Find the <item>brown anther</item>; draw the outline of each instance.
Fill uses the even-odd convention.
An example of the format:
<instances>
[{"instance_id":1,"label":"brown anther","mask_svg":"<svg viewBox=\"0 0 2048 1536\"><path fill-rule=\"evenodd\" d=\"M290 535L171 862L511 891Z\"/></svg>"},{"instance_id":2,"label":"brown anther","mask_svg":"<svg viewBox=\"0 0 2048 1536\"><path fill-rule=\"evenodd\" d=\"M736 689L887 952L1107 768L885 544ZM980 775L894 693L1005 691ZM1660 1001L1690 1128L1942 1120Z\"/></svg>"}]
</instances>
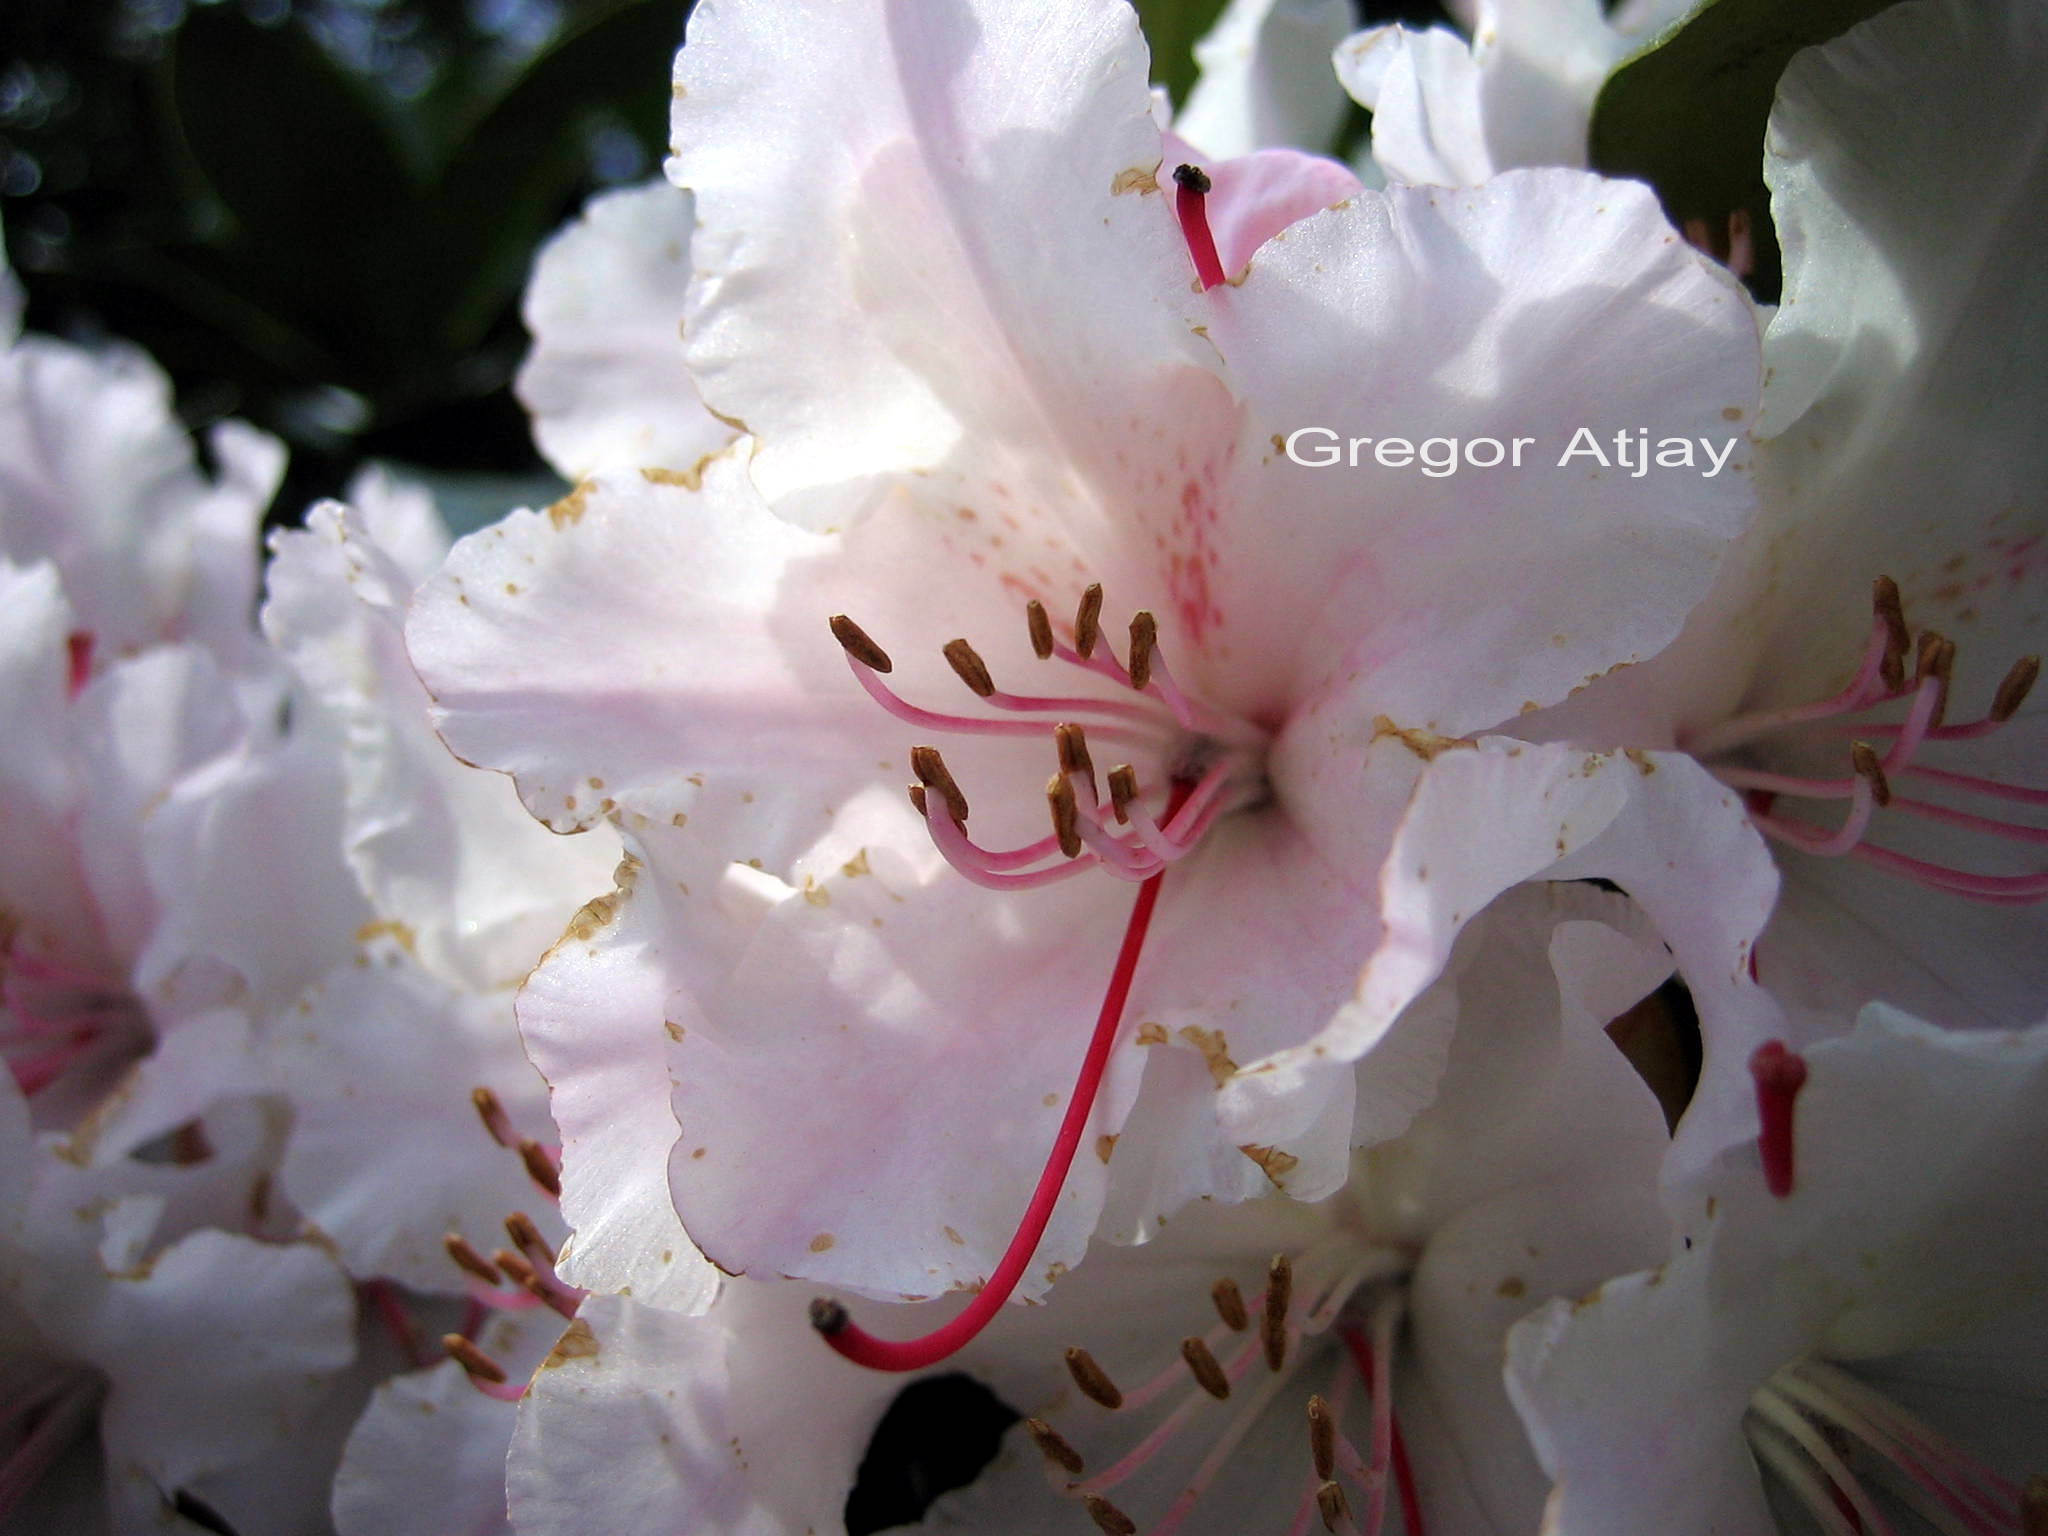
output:
<instances>
[{"instance_id":1,"label":"brown anther","mask_svg":"<svg viewBox=\"0 0 2048 1536\"><path fill-rule=\"evenodd\" d=\"M1349 1521L1348 1500L1341 1485L1332 1480L1322 1482L1317 1490L1316 1497L1318 1509L1327 1532L1336 1532Z\"/></svg>"},{"instance_id":2,"label":"brown anther","mask_svg":"<svg viewBox=\"0 0 2048 1536\"><path fill-rule=\"evenodd\" d=\"M1286 1319L1291 1302L1293 1278L1291 1260L1286 1254L1275 1255L1269 1267L1267 1288L1260 1323L1260 1336L1266 1360L1271 1370L1278 1372L1284 1363L1286 1350Z\"/></svg>"},{"instance_id":3,"label":"brown anther","mask_svg":"<svg viewBox=\"0 0 2048 1536\"><path fill-rule=\"evenodd\" d=\"M502 1277L499 1271L459 1233L451 1232L444 1237L444 1246L451 1260L462 1270L487 1284L495 1286L501 1283Z\"/></svg>"},{"instance_id":4,"label":"brown anther","mask_svg":"<svg viewBox=\"0 0 2048 1536\"><path fill-rule=\"evenodd\" d=\"M1231 1391L1230 1381L1204 1340L1198 1336L1190 1336L1182 1340L1181 1354L1196 1382L1207 1393L1218 1400L1227 1400Z\"/></svg>"},{"instance_id":5,"label":"brown anther","mask_svg":"<svg viewBox=\"0 0 2048 1536\"><path fill-rule=\"evenodd\" d=\"M1069 859L1078 857L1084 846L1078 830L1078 811L1071 782L1064 772L1051 776L1046 791L1053 828L1062 854Z\"/></svg>"},{"instance_id":6,"label":"brown anther","mask_svg":"<svg viewBox=\"0 0 2048 1536\"><path fill-rule=\"evenodd\" d=\"M1084 1507L1099 1529L1109 1536L1134 1536L1139 1528L1132 1519L1111 1502L1097 1495L1084 1495Z\"/></svg>"},{"instance_id":7,"label":"brown anther","mask_svg":"<svg viewBox=\"0 0 2048 1536\"><path fill-rule=\"evenodd\" d=\"M560 1171L553 1158L538 1142L529 1137L518 1141L517 1149L528 1174L536 1184L552 1197L559 1197L561 1192Z\"/></svg>"},{"instance_id":8,"label":"brown anther","mask_svg":"<svg viewBox=\"0 0 2048 1536\"><path fill-rule=\"evenodd\" d=\"M2040 674L2040 658L2036 656L2023 656L2016 660L1997 689L1989 714L1989 719L1997 723L2002 723L2012 718L2029 695Z\"/></svg>"},{"instance_id":9,"label":"brown anther","mask_svg":"<svg viewBox=\"0 0 2048 1536\"><path fill-rule=\"evenodd\" d=\"M469 1375L487 1383L500 1384L507 1380L507 1373L498 1363L461 1334L450 1333L443 1336L442 1342L445 1353L459 1364Z\"/></svg>"},{"instance_id":10,"label":"brown anther","mask_svg":"<svg viewBox=\"0 0 2048 1536\"><path fill-rule=\"evenodd\" d=\"M505 1228L516 1249L538 1268L544 1266L552 1269L556 1254L530 1217L522 1212L514 1212L505 1219Z\"/></svg>"},{"instance_id":11,"label":"brown anther","mask_svg":"<svg viewBox=\"0 0 2048 1536\"><path fill-rule=\"evenodd\" d=\"M925 786L918 784L912 784L907 787L908 796L915 810L920 817L928 817L928 808L925 790Z\"/></svg>"},{"instance_id":12,"label":"brown anther","mask_svg":"<svg viewBox=\"0 0 2048 1536\"><path fill-rule=\"evenodd\" d=\"M1887 634L1886 647L1881 666L1881 677L1888 691L1896 693L1904 684L1903 661L1910 647L1910 634L1905 621L1899 589L1889 576L1878 576L1873 583L1873 609L1876 617L1884 624Z\"/></svg>"},{"instance_id":13,"label":"brown anther","mask_svg":"<svg viewBox=\"0 0 2048 1536\"><path fill-rule=\"evenodd\" d=\"M1200 167L1190 164L1180 164L1173 173L1173 179L1177 186L1197 194L1206 195L1212 190L1211 178Z\"/></svg>"},{"instance_id":14,"label":"brown anther","mask_svg":"<svg viewBox=\"0 0 2048 1536\"><path fill-rule=\"evenodd\" d=\"M966 639L957 638L944 645L943 653L955 672L972 692L983 698L991 696L996 690L986 664Z\"/></svg>"},{"instance_id":15,"label":"brown anther","mask_svg":"<svg viewBox=\"0 0 2048 1536\"><path fill-rule=\"evenodd\" d=\"M1115 1410L1122 1406L1123 1394L1109 1376L1086 1350L1077 1346L1068 1348L1065 1353L1065 1363L1077 1387L1084 1395L1104 1408Z\"/></svg>"},{"instance_id":16,"label":"brown anther","mask_svg":"<svg viewBox=\"0 0 2048 1536\"><path fill-rule=\"evenodd\" d=\"M893 670L893 664L887 653L858 625L844 614L830 616L829 624L833 635L852 658L876 672L886 674Z\"/></svg>"},{"instance_id":17,"label":"brown anther","mask_svg":"<svg viewBox=\"0 0 2048 1536\"><path fill-rule=\"evenodd\" d=\"M522 1256L507 1249L497 1249L491 1256L492 1261L516 1284L537 1294L540 1280L537 1270Z\"/></svg>"},{"instance_id":18,"label":"brown anther","mask_svg":"<svg viewBox=\"0 0 2048 1536\"><path fill-rule=\"evenodd\" d=\"M1130 640L1128 670L1132 687L1141 690L1149 684L1154 654L1157 643L1157 625L1155 616L1148 610L1139 610L1130 621Z\"/></svg>"},{"instance_id":19,"label":"brown anther","mask_svg":"<svg viewBox=\"0 0 2048 1536\"><path fill-rule=\"evenodd\" d=\"M812 1327L821 1334L829 1336L841 1332L849 1325L850 1319L845 1307L837 1301L829 1298L816 1298L809 1305L809 1320Z\"/></svg>"},{"instance_id":20,"label":"brown anther","mask_svg":"<svg viewBox=\"0 0 2048 1536\"><path fill-rule=\"evenodd\" d=\"M910 762L914 774L923 784L939 791L956 823L964 825L969 813L969 802L946 766L939 751L931 746L914 746L911 751Z\"/></svg>"},{"instance_id":21,"label":"brown anther","mask_svg":"<svg viewBox=\"0 0 2048 1536\"><path fill-rule=\"evenodd\" d=\"M479 1086L472 1090L472 1102L488 1134L501 1146L512 1146L516 1139L509 1118L494 1092L489 1087Z\"/></svg>"},{"instance_id":22,"label":"brown anther","mask_svg":"<svg viewBox=\"0 0 2048 1536\"><path fill-rule=\"evenodd\" d=\"M1059 1432L1042 1419L1030 1418L1024 1422L1027 1432L1048 1462L1058 1465L1071 1476L1081 1476L1085 1464L1081 1455Z\"/></svg>"},{"instance_id":23,"label":"brown anther","mask_svg":"<svg viewBox=\"0 0 2048 1536\"><path fill-rule=\"evenodd\" d=\"M1852 764L1856 775L1869 782L1876 805L1882 809L1891 803L1891 792L1880 756L1870 744L1859 740L1851 743Z\"/></svg>"},{"instance_id":24,"label":"brown anther","mask_svg":"<svg viewBox=\"0 0 2048 1536\"><path fill-rule=\"evenodd\" d=\"M1321 1395L1311 1395L1307 1406L1310 1446L1315 1475L1319 1481L1327 1482L1334 1476L1335 1462L1336 1422L1327 1402Z\"/></svg>"},{"instance_id":25,"label":"brown anther","mask_svg":"<svg viewBox=\"0 0 2048 1536\"><path fill-rule=\"evenodd\" d=\"M1042 602L1035 598L1028 601L1026 607L1027 623L1031 642L1035 655L1042 660L1052 657L1055 641L1048 614Z\"/></svg>"},{"instance_id":26,"label":"brown anther","mask_svg":"<svg viewBox=\"0 0 2048 1536\"><path fill-rule=\"evenodd\" d=\"M1074 649L1084 659L1089 658L1099 637L1099 617L1103 599L1102 586L1098 583L1087 586L1083 594L1076 614Z\"/></svg>"},{"instance_id":27,"label":"brown anther","mask_svg":"<svg viewBox=\"0 0 2048 1536\"><path fill-rule=\"evenodd\" d=\"M1248 1327L1249 1319L1245 1303L1237 1283L1228 1276L1216 1282L1211 1291L1212 1300L1222 1321L1233 1331L1242 1332Z\"/></svg>"},{"instance_id":28,"label":"brown anther","mask_svg":"<svg viewBox=\"0 0 2048 1536\"><path fill-rule=\"evenodd\" d=\"M1135 770L1131 765L1124 764L1113 767L1108 776L1108 782L1113 812L1119 824L1128 823L1128 806L1139 798L1139 787Z\"/></svg>"},{"instance_id":29,"label":"brown anther","mask_svg":"<svg viewBox=\"0 0 2048 1536\"><path fill-rule=\"evenodd\" d=\"M1063 773L1083 778L1092 788L1094 783L1094 767L1087 746L1084 728L1080 724L1062 723L1054 726L1054 735L1060 767Z\"/></svg>"}]
</instances>

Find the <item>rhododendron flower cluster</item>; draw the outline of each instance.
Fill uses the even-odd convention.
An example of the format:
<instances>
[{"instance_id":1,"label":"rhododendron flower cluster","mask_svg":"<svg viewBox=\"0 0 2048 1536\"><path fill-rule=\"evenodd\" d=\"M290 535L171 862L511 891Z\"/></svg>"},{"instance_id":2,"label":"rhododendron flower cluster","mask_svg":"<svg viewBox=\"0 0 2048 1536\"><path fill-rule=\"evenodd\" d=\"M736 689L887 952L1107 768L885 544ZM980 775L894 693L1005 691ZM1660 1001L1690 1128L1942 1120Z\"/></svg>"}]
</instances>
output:
<instances>
[{"instance_id":1,"label":"rhododendron flower cluster","mask_svg":"<svg viewBox=\"0 0 2048 1536\"><path fill-rule=\"evenodd\" d=\"M2032 247L2048 178L2048 16L2034 0L1906 0L1792 60L1763 148L1786 284L1775 309L1667 219L1654 191L1582 167L1599 82L1681 10L1480 2L1468 33L1368 30L1320 0L1236 0L1198 51L1204 78L1176 116L1124 0L702 0L677 57L667 178L599 198L535 260L521 389L538 447L574 489L452 541L426 492L376 468L257 548L281 450L231 423L197 457L147 359L23 334L11 277L0 296L0 1529L390 1533L1097 1531L2047 1536L2048 1118L2048 766L2040 751L2048 278ZM1713 473L1471 460L1453 477L1287 453L1301 427L1348 439L1726 442ZM1328 158L1343 85L1375 112L1357 170ZM930 1470L974 1404L993 1427L977 1455ZM884 1520L871 1496L893 1463L921 1492Z\"/></svg>"}]
</instances>

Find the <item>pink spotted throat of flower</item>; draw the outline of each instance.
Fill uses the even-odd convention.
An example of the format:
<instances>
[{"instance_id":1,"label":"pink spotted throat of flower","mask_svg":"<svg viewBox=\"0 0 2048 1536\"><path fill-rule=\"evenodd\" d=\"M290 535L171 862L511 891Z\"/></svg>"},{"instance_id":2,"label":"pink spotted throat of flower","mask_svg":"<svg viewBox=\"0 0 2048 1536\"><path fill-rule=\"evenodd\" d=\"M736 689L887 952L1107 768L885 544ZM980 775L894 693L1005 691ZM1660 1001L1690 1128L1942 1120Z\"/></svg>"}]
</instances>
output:
<instances>
[{"instance_id":1,"label":"pink spotted throat of flower","mask_svg":"<svg viewBox=\"0 0 2048 1536\"><path fill-rule=\"evenodd\" d=\"M1221 816L1264 798L1263 732L1212 710L1178 686L1159 646L1155 615L1142 609L1131 618L1126 661L1119 662L1101 634L1102 587L1086 588L1069 633L1058 635L1041 601L1027 602L1026 619L1035 656L1112 684L1122 696L1023 694L999 689L982 658L965 638L947 642L943 654L963 683L985 704L1011 718L991 718L933 711L904 700L884 680L894 667L887 653L845 614L829 621L857 681L891 715L926 729L969 736L1049 737L1057 766L1044 791L1052 831L1034 842L1007 850L983 847L968 834L969 802L935 746L912 749L910 799L949 865L973 883L994 890L1029 890L1097 872L1139 886L1092 1035L1049 1157L1022 1219L992 1275L968 1307L949 1323L916 1340L880 1340L853 1323L838 1303L823 1299L813 1306L813 1323L837 1352L859 1364L890 1372L921 1369L957 1351L988 1325L1022 1277L1048 1224L1087 1126L1112 1051L1166 870L1194 851ZM1109 743L1132 754L1099 777L1089 746L1091 730L1098 745Z\"/></svg>"},{"instance_id":2,"label":"pink spotted throat of flower","mask_svg":"<svg viewBox=\"0 0 2048 1536\"><path fill-rule=\"evenodd\" d=\"M1841 692L1819 701L1736 716L1680 744L1707 762L1718 779L1745 795L1753 821L1767 836L1819 858L1849 857L1926 887L1989 904L2026 904L2048 899L2048 873L1982 873L1905 854L1867 840L1880 810L1918 817L2014 846L2048 846L2048 830L1902 793L1895 781L1930 786L1980 801L2048 808L2048 789L1937 767L1919 760L1927 744L1979 741L2011 722L2039 678L2040 658L2024 655L2011 664L1982 718L1949 724L1946 715L1958 651L1954 642L1928 628L1914 635L1906 621L1897 584L1885 576L1874 582L1872 631L1856 676ZM1811 745L1829 738L1846 739L1849 776L1825 777L1784 773L1738 761L1731 754L1767 741ZM1786 801L1848 802L1847 814L1831 829L1782 810ZM1889 723L1855 718L1898 703L1907 706L1904 719Z\"/></svg>"}]
</instances>

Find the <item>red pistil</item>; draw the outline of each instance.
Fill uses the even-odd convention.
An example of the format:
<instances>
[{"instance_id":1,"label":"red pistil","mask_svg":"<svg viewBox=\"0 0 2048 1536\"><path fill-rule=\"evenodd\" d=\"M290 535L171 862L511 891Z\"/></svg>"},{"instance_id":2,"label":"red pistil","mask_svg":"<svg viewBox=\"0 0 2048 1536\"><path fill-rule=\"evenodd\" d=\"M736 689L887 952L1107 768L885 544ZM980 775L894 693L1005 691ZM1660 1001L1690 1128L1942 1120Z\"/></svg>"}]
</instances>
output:
<instances>
[{"instance_id":1,"label":"red pistil","mask_svg":"<svg viewBox=\"0 0 2048 1536\"><path fill-rule=\"evenodd\" d=\"M902 1341L879 1339L851 1321L839 1303L823 1300L813 1304L812 1323L836 1352L855 1363L877 1370L904 1372L924 1368L953 1354L977 1336L1008 1300L1033 1257L1052 1214L1088 1124L1124 1012L1139 956L1160 891L1163 871L1143 881L1131 913L1089 1046L1051 1151L1022 1220L992 1275L967 1307L951 1321L918 1338ZM1191 785L1175 780L1169 807L1169 816L1189 794Z\"/></svg>"},{"instance_id":2,"label":"red pistil","mask_svg":"<svg viewBox=\"0 0 2048 1536\"><path fill-rule=\"evenodd\" d=\"M1403 1517L1404 1536L1426 1536L1416 1483L1397 1416L1391 1416L1390 1462ZM1370 1342L1362 1331L1356 1328L1340 1329L1340 1336L1349 1348L1361 1377L1369 1384L1374 1380L1374 1358Z\"/></svg>"},{"instance_id":3,"label":"red pistil","mask_svg":"<svg viewBox=\"0 0 2048 1536\"><path fill-rule=\"evenodd\" d=\"M1185 164L1178 167L1172 175L1176 185L1176 212L1203 290L1207 291L1223 283L1226 279L1206 214L1206 197L1213 187L1210 178L1199 167Z\"/></svg>"},{"instance_id":4,"label":"red pistil","mask_svg":"<svg viewBox=\"0 0 2048 1536\"><path fill-rule=\"evenodd\" d=\"M1806 1061L1777 1040L1760 1045L1750 1058L1750 1069L1755 1085L1760 1124L1758 1143L1767 1188L1775 1198L1787 1198L1794 1188L1794 1109L1796 1098L1808 1079Z\"/></svg>"},{"instance_id":5,"label":"red pistil","mask_svg":"<svg viewBox=\"0 0 2048 1536\"><path fill-rule=\"evenodd\" d=\"M67 637L68 675L67 680L69 696L75 697L83 690L91 675L94 646L94 637L90 631L73 631Z\"/></svg>"}]
</instances>

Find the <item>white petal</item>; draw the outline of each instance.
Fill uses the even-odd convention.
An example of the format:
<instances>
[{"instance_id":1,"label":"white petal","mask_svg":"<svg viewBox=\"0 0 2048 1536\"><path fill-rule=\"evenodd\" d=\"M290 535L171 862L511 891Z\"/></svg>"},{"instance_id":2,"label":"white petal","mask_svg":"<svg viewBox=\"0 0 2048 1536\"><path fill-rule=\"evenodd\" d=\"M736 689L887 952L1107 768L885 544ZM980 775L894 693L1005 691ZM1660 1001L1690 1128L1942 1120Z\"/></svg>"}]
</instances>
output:
<instances>
[{"instance_id":1,"label":"white petal","mask_svg":"<svg viewBox=\"0 0 2048 1536\"><path fill-rule=\"evenodd\" d=\"M1352 25L1352 10L1345 0L1232 0L1194 50L1200 74L1175 122L1174 131L1217 158L1227 159L1267 148L1296 148L1314 152L1331 150L1346 113L1346 102L1332 70L1331 53Z\"/></svg>"}]
</instances>

